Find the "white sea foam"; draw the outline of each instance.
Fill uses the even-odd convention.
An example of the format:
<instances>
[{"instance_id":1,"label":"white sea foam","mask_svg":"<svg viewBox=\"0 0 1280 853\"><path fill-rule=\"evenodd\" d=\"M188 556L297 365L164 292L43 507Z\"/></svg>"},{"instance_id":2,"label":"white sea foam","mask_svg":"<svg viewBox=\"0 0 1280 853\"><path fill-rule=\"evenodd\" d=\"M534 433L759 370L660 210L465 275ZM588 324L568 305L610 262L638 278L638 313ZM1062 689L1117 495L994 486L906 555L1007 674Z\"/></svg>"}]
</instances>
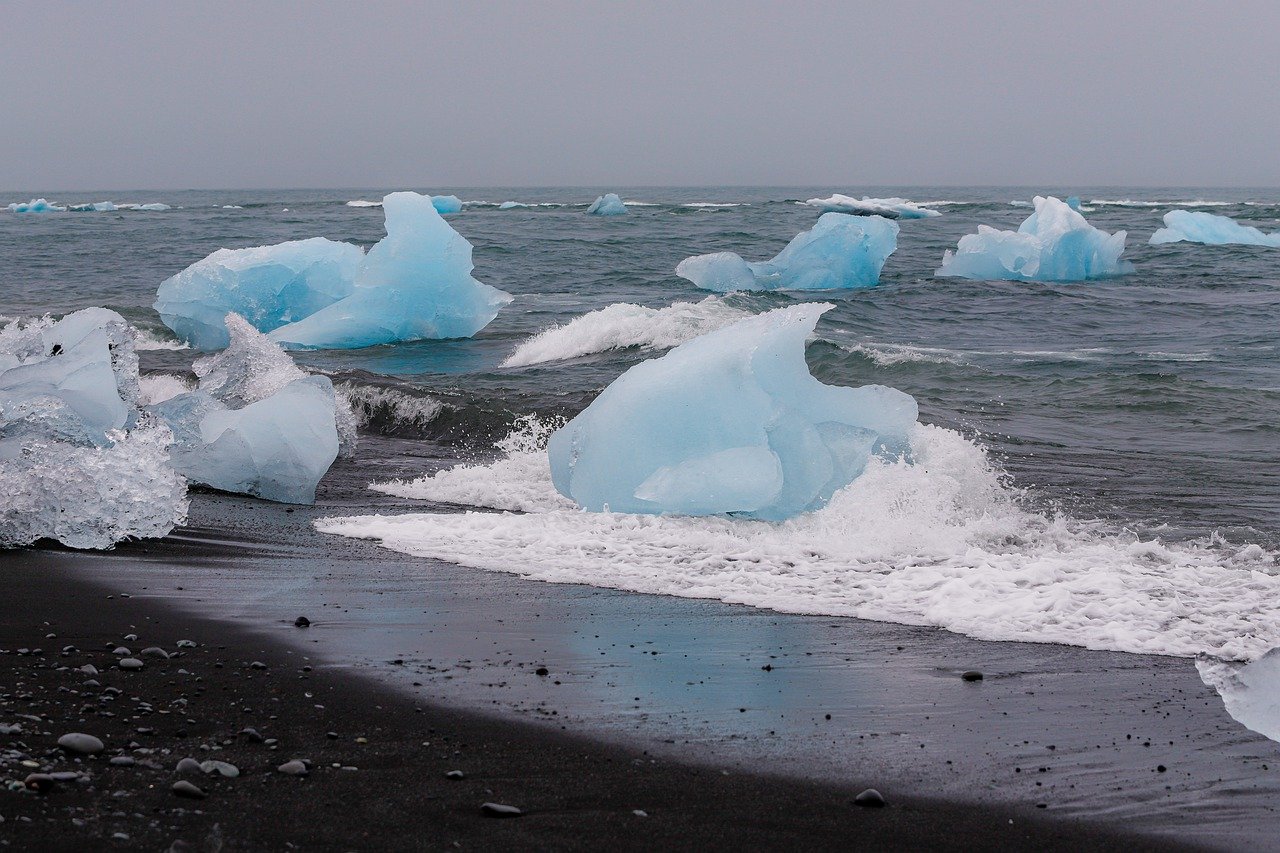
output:
<instances>
[{"instance_id":1,"label":"white sea foam","mask_svg":"<svg viewBox=\"0 0 1280 853\"><path fill-rule=\"evenodd\" d=\"M864 341L855 344L842 346L846 351L864 356L880 366L889 366L905 363L947 363L958 364L962 361L960 352L943 348L915 346Z\"/></svg>"},{"instance_id":2,"label":"white sea foam","mask_svg":"<svg viewBox=\"0 0 1280 853\"><path fill-rule=\"evenodd\" d=\"M140 382L139 405L148 406L160 403L182 394L195 390L195 384L180 376L163 373L155 373L140 376Z\"/></svg>"},{"instance_id":3,"label":"white sea foam","mask_svg":"<svg viewBox=\"0 0 1280 853\"><path fill-rule=\"evenodd\" d=\"M351 200L346 202L346 206L360 208L382 207L382 201L363 200Z\"/></svg>"},{"instance_id":4,"label":"white sea foam","mask_svg":"<svg viewBox=\"0 0 1280 853\"><path fill-rule=\"evenodd\" d=\"M1230 201L1200 200L1166 201L1156 201L1125 199L1116 200L1094 199L1088 203L1097 206L1110 206L1150 208L1176 206L1199 207L1233 206L1239 203Z\"/></svg>"},{"instance_id":5,"label":"white sea foam","mask_svg":"<svg viewBox=\"0 0 1280 853\"><path fill-rule=\"evenodd\" d=\"M1103 525L1039 513L1025 508L980 447L953 431L922 425L913 438L914 463L876 461L824 509L786 522L590 513L568 507L552 487L543 453L518 449L496 465L463 467L392 492L519 511L525 514L481 512L328 518L315 523L321 532L375 540L395 551L552 582L591 584L640 592L713 599L793 613L856 617L944 628L981 639L1047 642L1129 652L1191 656L1201 651L1232 659L1251 659L1280 644L1280 588L1276 555L1257 546L1233 547L1223 542L1164 543Z\"/></svg>"},{"instance_id":6,"label":"white sea foam","mask_svg":"<svg viewBox=\"0 0 1280 853\"><path fill-rule=\"evenodd\" d=\"M357 425L362 428L367 426L375 419L390 421L393 426L413 428L425 427L440 414L444 407L442 403L434 398L409 394L390 387L359 384L347 381L335 384L335 391L353 413Z\"/></svg>"},{"instance_id":7,"label":"white sea foam","mask_svg":"<svg viewBox=\"0 0 1280 853\"><path fill-rule=\"evenodd\" d=\"M681 204L682 207L693 208L729 208L741 206L751 206L746 203L732 203L710 202L693 202Z\"/></svg>"},{"instance_id":8,"label":"white sea foam","mask_svg":"<svg viewBox=\"0 0 1280 853\"><path fill-rule=\"evenodd\" d=\"M628 347L669 348L749 316L749 312L728 305L719 297L711 296L697 303L679 302L664 308L657 309L626 303L618 303L578 317L563 325L548 329L521 344L501 365L505 367L521 367Z\"/></svg>"},{"instance_id":9,"label":"white sea foam","mask_svg":"<svg viewBox=\"0 0 1280 853\"><path fill-rule=\"evenodd\" d=\"M190 349L185 343L169 338L163 338L148 330L133 326L131 328L134 338L134 345L136 351L149 351L164 350L173 351Z\"/></svg>"}]
</instances>

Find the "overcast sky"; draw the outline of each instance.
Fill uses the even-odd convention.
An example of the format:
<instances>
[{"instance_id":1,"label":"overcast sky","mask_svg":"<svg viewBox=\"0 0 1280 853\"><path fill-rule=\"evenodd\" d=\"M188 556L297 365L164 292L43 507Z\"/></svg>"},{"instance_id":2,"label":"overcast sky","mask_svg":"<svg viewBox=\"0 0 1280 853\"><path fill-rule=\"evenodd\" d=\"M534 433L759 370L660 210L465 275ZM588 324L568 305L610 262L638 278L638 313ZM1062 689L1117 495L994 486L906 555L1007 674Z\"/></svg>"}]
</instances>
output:
<instances>
[{"instance_id":1,"label":"overcast sky","mask_svg":"<svg viewBox=\"0 0 1280 853\"><path fill-rule=\"evenodd\" d=\"M0 188L40 191L75 189L527 185L824 185L843 190L868 185L1280 185L1280 2L983 2L598 2L215 2L6 2L0 11Z\"/></svg>"}]
</instances>

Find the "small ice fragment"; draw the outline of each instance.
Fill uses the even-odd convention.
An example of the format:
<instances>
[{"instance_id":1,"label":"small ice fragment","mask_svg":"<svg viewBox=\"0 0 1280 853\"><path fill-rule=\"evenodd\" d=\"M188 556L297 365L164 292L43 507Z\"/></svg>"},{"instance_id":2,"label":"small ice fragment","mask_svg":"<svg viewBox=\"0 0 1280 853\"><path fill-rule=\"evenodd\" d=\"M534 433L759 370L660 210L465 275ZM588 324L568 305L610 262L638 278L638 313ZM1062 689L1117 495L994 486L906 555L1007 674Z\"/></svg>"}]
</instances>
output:
<instances>
[{"instance_id":1,"label":"small ice fragment","mask_svg":"<svg viewBox=\"0 0 1280 853\"><path fill-rule=\"evenodd\" d=\"M628 212L626 206L616 193L608 193L598 197L586 210L587 214L607 216L612 215L622 215Z\"/></svg>"},{"instance_id":2,"label":"small ice fragment","mask_svg":"<svg viewBox=\"0 0 1280 853\"><path fill-rule=\"evenodd\" d=\"M1163 216L1165 226L1154 233L1149 241L1150 246L1184 241L1213 245L1238 244L1280 248L1280 231L1266 233L1255 227L1244 225L1230 218L1201 211L1173 210Z\"/></svg>"},{"instance_id":3,"label":"small ice fragment","mask_svg":"<svg viewBox=\"0 0 1280 853\"><path fill-rule=\"evenodd\" d=\"M898 197L884 198L868 198L857 199L841 194L834 194L827 198L812 198L805 202L809 206L817 207L825 212L837 212L861 216L878 215L890 219L915 219L942 216L941 212L927 208L903 198Z\"/></svg>"}]
</instances>

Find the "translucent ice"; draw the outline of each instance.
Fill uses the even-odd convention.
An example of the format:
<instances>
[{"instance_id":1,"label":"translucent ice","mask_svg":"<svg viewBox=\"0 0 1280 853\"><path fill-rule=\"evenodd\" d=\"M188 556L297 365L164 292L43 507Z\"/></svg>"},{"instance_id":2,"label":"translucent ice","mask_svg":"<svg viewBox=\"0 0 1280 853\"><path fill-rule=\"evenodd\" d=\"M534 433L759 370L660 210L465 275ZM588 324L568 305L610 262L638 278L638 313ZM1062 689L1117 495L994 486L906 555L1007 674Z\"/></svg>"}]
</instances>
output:
<instances>
[{"instance_id":1,"label":"translucent ice","mask_svg":"<svg viewBox=\"0 0 1280 853\"><path fill-rule=\"evenodd\" d=\"M941 212L923 207L906 199L897 197L885 198L873 198L865 197L858 199L843 194L834 194L827 198L811 198L805 203L827 212L838 212L856 215L877 215L892 219L915 219L942 216Z\"/></svg>"},{"instance_id":2,"label":"translucent ice","mask_svg":"<svg viewBox=\"0 0 1280 853\"><path fill-rule=\"evenodd\" d=\"M616 193L608 193L599 197L587 208L586 213L596 215L620 215L628 213L626 206Z\"/></svg>"},{"instance_id":3,"label":"translucent ice","mask_svg":"<svg viewBox=\"0 0 1280 853\"><path fill-rule=\"evenodd\" d=\"M1247 664L1234 661L1225 661L1206 654L1197 659L1197 667L1203 681L1219 693L1229 714L1242 725L1273 740L1280 741L1280 648L1273 648L1259 658Z\"/></svg>"},{"instance_id":4,"label":"translucent ice","mask_svg":"<svg viewBox=\"0 0 1280 853\"><path fill-rule=\"evenodd\" d=\"M107 201L101 202L70 205L69 209L73 211L84 212L108 212L120 210L113 202Z\"/></svg>"},{"instance_id":5,"label":"translucent ice","mask_svg":"<svg viewBox=\"0 0 1280 853\"><path fill-rule=\"evenodd\" d=\"M448 195L446 196L431 196L431 203L438 213L443 214L459 213L463 207L463 202L456 195Z\"/></svg>"},{"instance_id":6,"label":"translucent ice","mask_svg":"<svg viewBox=\"0 0 1280 853\"><path fill-rule=\"evenodd\" d=\"M548 448L552 479L557 490L587 510L658 514L706 515L732 513L767 519L785 518L823 506L832 495L859 475L872 456L903 453L918 410L912 397L883 385L852 388L824 385L810 375L804 356L805 343L828 304L804 304L755 316L680 345L664 356L636 365L605 389L591 405L551 437Z\"/></svg>"},{"instance_id":7,"label":"translucent ice","mask_svg":"<svg viewBox=\"0 0 1280 853\"><path fill-rule=\"evenodd\" d=\"M1133 272L1132 264L1119 258L1124 250L1126 231L1109 234L1091 226L1081 214L1056 197L1037 197L1033 201L1036 210L1014 231L1002 231L981 224L977 233L962 237L955 252L948 250L936 275L961 277L971 279L1067 282L1110 277Z\"/></svg>"},{"instance_id":8,"label":"translucent ice","mask_svg":"<svg viewBox=\"0 0 1280 853\"><path fill-rule=\"evenodd\" d=\"M1239 244L1274 247L1280 247L1280 231L1266 233L1255 227L1244 225L1228 217L1216 215L1201 211L1173 210L1163 216L1165 226L1154 233L1148 243L1156 245L1185 241L1212 245Z\"/></svg>"},{"instance_id":9,"label":"translucent ice","mask_svg":"<svg viewBox=\"0 0 1280 853\"><path fill-rule=\"evenodd\" d=\"M28 202L10 203L7 207L10 212L19 213L38 213L59 212L66 211L66 207L53 204L42 198L37 199L33 199Z\"/></svg>"},{"instance_id":10,"label":"translucent ice","mask_svg":"<svg viewBox=\"0 0 1280 853\"><path fill-rule=\"evenodd\" d=\"M359 247L318 238L249 249L218 251L162 284L154 307L180 338L205 351L226 346L229 339L222 319L230 312L239 313L286 348L357 348L408 340L469 337L485 326L512 297L472 278L471 245L445 222L429 197L404 191L386 196L382 203L389 233L365 255Z\"/></svg>"},{"instance_id":11,"label":"translucent ice","mask_svg":"<svg viewBox=\"0 0 1280 853\"><path fill-rule=\"evenodd\" d=\"M358 246L317 237L262 247L219 250L162 283L154 307L179 338L204 351L226 347L229 339L223 320L230 311L245 317L260 331L270 331L306 317L350 294L365 254Z\"/></svg>"},{"instance_id":12,"label":"translucent ice","mask_svg":"<svg viewBox=\"0 0 1280 853\"><path fill-rule=\"evenodd\" d=\"M731 251L688 257L677 266L676 273L703 289L721 292L744 290L814 290L863 288L878 285L881 270L886 260L896 249L898 225L880 216L855 216L839 213L824 213L812 229L799 234L777 255L769 261L751 263Z\"/></svg>"}]
</instances>

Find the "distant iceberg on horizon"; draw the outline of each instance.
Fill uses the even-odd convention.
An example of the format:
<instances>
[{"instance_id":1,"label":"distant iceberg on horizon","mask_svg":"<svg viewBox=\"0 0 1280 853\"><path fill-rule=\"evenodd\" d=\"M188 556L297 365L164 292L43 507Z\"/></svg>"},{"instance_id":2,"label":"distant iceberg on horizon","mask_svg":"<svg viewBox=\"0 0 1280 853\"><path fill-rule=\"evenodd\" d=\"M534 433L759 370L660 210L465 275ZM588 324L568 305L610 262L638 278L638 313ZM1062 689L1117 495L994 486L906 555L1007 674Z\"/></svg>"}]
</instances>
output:
<instances>
[{"instance_id":1,"label":"distant iceberg on horizon","mask_svg":"<svg viewBox=\"0 0 1280 853\"><path fill-rule=\"evenodd\" d=\"M39 198L24 202L11 203L6 207L10 212L17 213L38 213L65 212L67 207L54 204L43 198Z\"/></svg>"},{"instance_id":2,"label":"distant iceberg on horizon","mask_svg":"<svg viewBox=\"0 0 1280 853\"><path fill-rule=\"evenodd\" d=\"M797 235L770 261L748 262L734 252L719 252L686 258L676 267L676 274L703 289L724 293L751 290L824 290L865 288L877 285L885 261L896 250L899 225L880 216L857 216L841 213L823 213L813 228Z\"/></svg>"},{"instance_id":3,"label":"distant iceberg on horizon","mask_svg":"<svg viewBox=\"0 0 1280 853\"><path fill-rule=\"evenodd\" d=\"M873 198L865 197L858 199L843 194L834 194L827 198L812 198L806 201L806 205L816 207L826 212L836 212L863 216L876 215L891 219L915 219L937 217L943 214L939 211L927 208L903 198L896 197L886 198Z\"/></svg>"},{"instance_id":4,"label":"distant iceberg on horizon","mask_svg":"<svg viewBox=\"0 0 1280 853\"><path fill-rule=\"evenodd\" d=\"M1000 230L981 224L977 233L962 236L955 251L947 250L936 276L993 281L997 280L1067 282L1107 278L1133 272L1133 264L1120 258L1125 248L1126 231L1109 234L1090 225L1081 213L1057 198L1036 196L1033 201L1035 211L1014 231Z\"/></svg>"},{"instance_id":5,"label":"distant iceberg on horizon","mask_svg":"<svg viewBox=\"0 0 1280 853\"><path fill-rule=\"evenodd\" d=\"M616 193L608 193L598 197L586 210L586 214L606 216L622 215L628 212L625 204Z\"/></svg>"},{"instance_id":6,"label":"distant iceberg on horizon","mask_svg":"<svg viewBox=\"0 0 1280 853\"><path fill-rule=\"evenodd\" d=\"M1163 215L1164 227L1156 231L1149 240L1149 245L1160 245L1179 242L1190 242L1211 245L1249 245L1280 248L1280 231L1266 233L1255 227L1245 225L1229 217L1207 213L1202 211L1173 210Z\"/></svg>"}]
</instances>

